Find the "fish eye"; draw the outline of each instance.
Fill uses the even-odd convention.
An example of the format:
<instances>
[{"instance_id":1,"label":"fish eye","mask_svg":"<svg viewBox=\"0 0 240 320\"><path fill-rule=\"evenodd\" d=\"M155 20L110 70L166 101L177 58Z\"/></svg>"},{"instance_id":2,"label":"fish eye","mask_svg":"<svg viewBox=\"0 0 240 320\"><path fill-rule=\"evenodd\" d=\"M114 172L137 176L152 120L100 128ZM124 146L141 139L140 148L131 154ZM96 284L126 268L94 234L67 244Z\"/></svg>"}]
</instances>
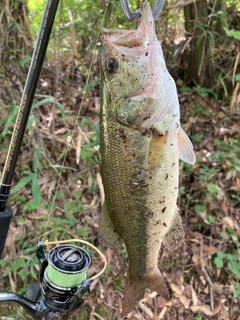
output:
<instances>
[{"instance_id":1,"label":"fish eye","mask_svg":"<svg viewBox=\"0 0 240 320\"><path fill-rule=\"evenodd\" d=\"M118 69L119 65L118 60L113 57L110 57L106 59L105 62L105 70L109 73L116 73Z\"/></svg>"}]
</instances>

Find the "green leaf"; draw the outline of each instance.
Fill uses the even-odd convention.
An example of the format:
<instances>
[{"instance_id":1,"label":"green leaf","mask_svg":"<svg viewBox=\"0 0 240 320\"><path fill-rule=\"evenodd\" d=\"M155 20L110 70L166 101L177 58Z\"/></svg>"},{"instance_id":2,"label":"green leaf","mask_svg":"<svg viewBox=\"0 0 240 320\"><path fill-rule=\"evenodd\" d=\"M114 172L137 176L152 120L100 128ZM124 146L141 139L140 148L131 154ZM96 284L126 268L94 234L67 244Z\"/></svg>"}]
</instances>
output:
<instances>
[{"instance_id":1,"label":"green leaf","mask_svg":"<svg viewBox=\"0 0 240 320\"><path fill-rule=\"evenodd\" d=\"M35 151L33 163L33 169L36 174L38 169L39 164L39 160L41 155L41 152L42 148L40 147L38 147Z\"/></svg>"},{"instance_id":2,"label":"green leaf","mask_svg":"<svg viewBox=\"0 0 240 320\"><path fill-rule=\"evenodd\" d=\"M208 183L207 186L207 188L210 193L214 193L218 192L218 189L216 185L212 183Z\"/></svg>"},{"instance_id":3,"label":"green leaf","mask_svg":"<svg viewBox=\"0 0 240 320\"><path fill-rule=\"evenodd\" d=\"M229 261L233 260L233 255L229 253L228 254L227 252L226 257Z\"/></svg>"},{"instance_id":4,"label":"green leaf","mask_svg":"<svg viewBox=\"0 0 240 320\"><path fill-rule=\"evenodd\" d=\"M8 129L11 123L15 121L16 119L16 117L18 112L18 108L16 105L14 108L8 117L7 116L6 122L4 128L4 129L1 133L2 136L6 136L5 135L8 131Z\"/></svg>"},{"instance_id":5,"label":"green leaf","mask_svg":"<svg viewBox=\"0 0 240 320\"><path fill-rule=\"evenodd\" d=\"M206 206L204 205L196 204L194 207L196 211L200 212L201 213L205 211L206 211Z\"/></svg>"},{"instance_id":6,"label":"green leaf","mask_svg":"<svg viewBox=\"0 0 240 320\"><path fill-rule=\"evenodd\" d=\"M96 85L96 84L100 82L100 79L96 79L92 81L83 87L79 92L79 94L81 94L85 92Z\"/></svg>"},{"instance_id":7,"label":"green leaf","mask_svg":"<svg viewBox=\"0 0 240 320\"><path fill-rule=\"evenodd\" d=\"M17 192L27 185L32 179L32 176L30 175L27 176L21 179L17 185L15 185L15 187L11 189L11 192L9 193L13 194Z\"/></svg>"},{"instance_id":8,"label":"green leaf","mask_svg":"<svg viewBox=\"0 0 240 320\"><path fill-rule=\"evenodd\" d=\"M56 105L60 112L63 119L66 119L67 117L66 113L65 112L64 106L60 103L56 101Z\"/></svg>"},{"instance_id":9,"label":"green leaf","mask_svg":"<svg viewBox=\"0 0 240 320\"><path fill-rule=\"evenodd\" d=\"M226 255L223 251L219 251L218 253L217 251L217 256L221 259L222 259L226 257Z\"/></svg>"},{"instance_id":10,"label":"green leaf","mask_svg":"<svg viewBox=\"0 0 240 320\"><path fill-rule=\"evenodd\" d=\"M38 183L37 176L37 174L34 174L32 177L32 191L34 203L36 206L37 208L40 205L41 201L41 196L40 187Z\"/></svg>"},{"instance_id":11,"label":"green leaf","mask_svg":"<svg viewBox=\"0 0 240 320\"><path fill-rule=\"evenodd\" d=\"M46 103L52 102L56 99L55 98L51 96L47 96L46 98L36 102L32 105L32 109L34 109L40 106L45 104Z\"/></svg>"},{"instance_id":12,"label":"green leaf","mask_svg":"<svg viewBox=\"0 0 240 320\"><path fill-rule=\"evenodd\" d=\"M229 263L229 267L231 271L235 276L240 278L240 265L237 261L233 260L232 259Z\"/></svg>"},{"instance_id":13,"label":"green leaf","mask_svg":"<svg viewBox=\"0 0 240 320\"><path fill-rule=\"evenodd\" d=\"M1 267L5 267L9 262L8 260L0 260L0 265Z\"/></svg>"},{"instance_id":14,"label":"green leaf","mask_svg":"<svg viewBox=\"0 0 240 320\"><path fill-rule=\"evenodd\" d=\"M236 81L240 81L240 73L239 73L235 76L236 80Z\"/></svg>"},{"instance_id":15,"label":"green leaf","mask_svg":"<svg viewBox=\"0 0 240 320\"><path fill-rule=\"evenodd\" d=\"M183 92L193 93L193 90L191 88L183 86L184 87L180 87L180 91Z\"/></svg>"},{"instance_id":16,"label":"green leaf","mask_svg":"<svg viewBox=\"0 0 240 320\"><path fill-rule=\"evenodd\" d=\"M206 218L210 223L214 223L215 219L214 216L213 216L209 214L209 216L208 214Z\"/></svg>"},{"instance_id":17,"label":"green leaf","mask_svg":"<svg viewBox=\"0 0 240 320\"><path fill-rule=\"evenodd\" d=\"M232 37L238 40L240 40L240 31L233 30L235 29L230 30L225 27L224 28L224 29L228 37Z\"/></svg>"},{"instance_id":18,"label":"green leaf","mask_svg":"<svg viewBox=\"0 0 240 320\"><path fill-rule=\"evenodd\" d=\"M217 257L215 257L214 260L215 265L219 268L222 268L223 266L223 262L221 258Z\"/></svg>"}]
</instances>

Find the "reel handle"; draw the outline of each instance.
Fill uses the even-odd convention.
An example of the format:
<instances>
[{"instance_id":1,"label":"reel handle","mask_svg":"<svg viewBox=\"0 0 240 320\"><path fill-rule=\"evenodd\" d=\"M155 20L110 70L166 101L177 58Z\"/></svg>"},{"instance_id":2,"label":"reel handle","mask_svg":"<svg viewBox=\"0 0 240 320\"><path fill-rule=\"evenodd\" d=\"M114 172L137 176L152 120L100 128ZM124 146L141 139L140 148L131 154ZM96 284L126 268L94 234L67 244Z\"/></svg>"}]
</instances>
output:
<instances>
[{"instance_id":1,"label":"reel handle","mask_svg":"<svg viewBox=\"0 0 240 320\"><path fill-rule=\"evenodd\" d=\"M35 302L29 299L15 293L1 292L0 293L0 302L4 302L8 301L15 302L21 305L27 312L30 315L36 320L42 320L42 311L43 311L40 303L39 302Z\"/></svg>"}]
</instances>

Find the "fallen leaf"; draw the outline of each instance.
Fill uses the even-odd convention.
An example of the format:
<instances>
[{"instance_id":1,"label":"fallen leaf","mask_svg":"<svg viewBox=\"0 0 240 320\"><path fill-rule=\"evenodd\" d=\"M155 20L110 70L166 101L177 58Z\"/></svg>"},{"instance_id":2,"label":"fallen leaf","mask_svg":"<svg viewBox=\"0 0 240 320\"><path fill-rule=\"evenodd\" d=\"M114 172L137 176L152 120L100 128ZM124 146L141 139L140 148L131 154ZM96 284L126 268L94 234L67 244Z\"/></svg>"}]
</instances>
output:
<instances>
[{"instance_id":1,"label":"fallen leaf","mask_svg":"<svg viewBox=\"0 0 240 320\"><path fill-rule=\"evenodd\" d=\"M212 255L219 251L217 248L210 246L209 246L205 244L203 244L203 254Z\"/></svg>"},{"instance_id":2,"label":"fallen leaf","mask_svg":"<svg viewBox=\"0 0 240 320\"><path fill-rule=\"evenodd\" d=\"M221 311L221 315L222 315L224 320L230 320L228 309L223 303L220 303Z\"/></svg>"},{"instance_id":3,"label":"fallen leaf","mask_svg":"<svg viewBox=\"0 0 240 320\"><path fill-rule=\"evenodd\" d=\"M198 306L199 305L199 301L195 290L194 290L192 286L191 285L192 295L193 306Z\"/></svg>"},{"instance_id":4,"label":"fallen leaf","mask_svg":"<svg viewBox=\"0 0 240 320\"><path fill-rule=\"evenodd\" d=\"M201 306L192 306L190 307L191 311L195 312L193 313L201 312L208 316L213 316L217 314L221 311L221 307L219 304L213 311L209 308L211 307L207 305L203 305Z\"/></svg>"}]
</instances>

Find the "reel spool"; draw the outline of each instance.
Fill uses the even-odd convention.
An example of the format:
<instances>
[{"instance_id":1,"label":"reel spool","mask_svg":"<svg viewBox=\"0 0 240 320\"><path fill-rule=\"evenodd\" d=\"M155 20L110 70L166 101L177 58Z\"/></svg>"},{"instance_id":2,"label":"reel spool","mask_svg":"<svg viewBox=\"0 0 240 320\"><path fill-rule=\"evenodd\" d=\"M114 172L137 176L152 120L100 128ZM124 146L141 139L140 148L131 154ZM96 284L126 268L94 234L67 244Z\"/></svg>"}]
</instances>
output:
<instances>
[{"instance_id":1,"label":"reel spool","mask_svg":"<svg viewBox=\"0 0 240 320\"><path fill-rule=\"evenodd\" d=\"M69 313L74 311L82 305L90 292L90 284L93 280L101 275L105 271L107 264L106 258L98 248L86 241L78 239L73 239L56 242L39 241L36 252L37 257L41 262L41 266L39 276L40 293L42 304L46 310L51 311L51 319L67 319ZM78 242L91 247L93 249L100 255L104 263L103 269L97 274L89 278L87 276L87 270L92 262L89 254L85 250L78 246L70 244L72 242ZM49 245L57 245L48 252L46 249ZM50 319L49 316L45 319Z\"/></svg>"},{"instance_id":2,"label":"reel spool","mask_svg":"<svg viewBox=\"0 0 240 320\"><path fill-rule=\"evenodd\" d=\"M43 241L39 241L36 250L36 255L41 264L39 275L39 281L31 283L28 288L26 293L26 297L20 295L16 293L4 292L0 292L0 302L9 301L15 302L21 305L34 320L67 320L70 314L82 305L90 292L90 285L93 280L101 276L105 270L107 265L106 258L100 250L90 243L84 240L75 239L53 242ZM104 263L102 270L98 273L88 278L87 274L87 270L91 263L91 259L88 253L83 249L70 243L77 242L89 246L100 256ZM48 252L46 249L49 245L57 245Z\"/></svg>"},{"instance_id":3,"label":"reel spool","mask_svg":"<svg viewBox=\"0 0 240 320\"><path fill-rule=\"evenodd\" d=\"M48 264L43 273L43 277L41 285L41 292L43 300L46 306L52 310L69 312L79 307L87 297L90 291L89 286L91 280L86 278L88 277L86 272L91 262L91 258L87 252L81 248L73 245L61 245L51 249L47 256Z\"/></svg>"}]
</instances>

